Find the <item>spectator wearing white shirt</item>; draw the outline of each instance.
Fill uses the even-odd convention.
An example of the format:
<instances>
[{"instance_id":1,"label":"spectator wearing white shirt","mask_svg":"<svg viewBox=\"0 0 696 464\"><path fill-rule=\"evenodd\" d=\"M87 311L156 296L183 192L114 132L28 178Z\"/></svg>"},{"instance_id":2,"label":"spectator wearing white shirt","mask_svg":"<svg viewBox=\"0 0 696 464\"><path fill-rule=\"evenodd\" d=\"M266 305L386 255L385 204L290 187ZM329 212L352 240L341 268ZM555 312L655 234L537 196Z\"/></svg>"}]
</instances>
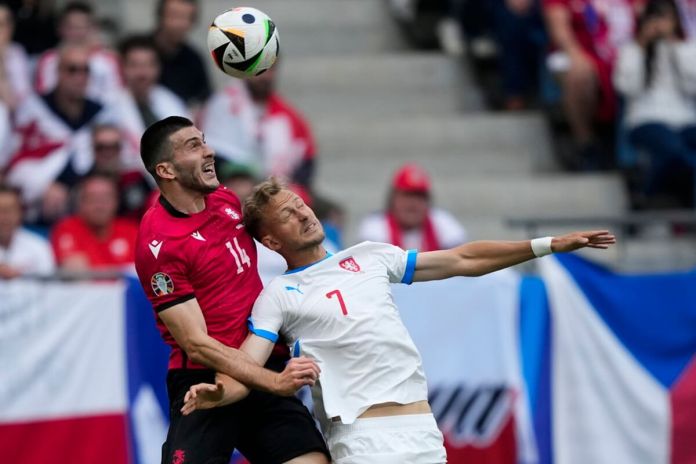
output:
<instances>
[{"instance_id":1,"label":"spectator wearing white shirt","mask_svg":"<svg viewBox=\"0 0 696 464\"><path fill-rule=\"evenodd\" d=\"M147 36L136 36L126 37L119 45L119 52L125 87L119 91L117 100L113 105L115 116L124 132L126 141L123 159L125 168L142 170L142 163L140 157L140 139L146 128L155 122L170 116L178 116L189 117L189 113L184 101L169 89L158 83L161 71L160 59L153 39Z\"/></svg>"},{"instance_id":2,"label":"spectator wearing white shirt","mask_svg":"<svg viewBox=\"0 0 696 464\"><path fill-rule=\"evenodd\" d=\"M0 279L8 279L28 275L48 275L54 272L55 266L53 254L48 242L39 236L22 228L22 206L19 192L9 187L0 185Z\"/></svg>"},{"instance_id":3,"label":"spectator wearing white shirt","mask_svg":"<svg viewBox=\"0 0 696 464\"><path fill-rule=\"evenodd\" d=\"M677 170L696 169L696 70L693 65L696 60L696 42L684 40L684 33L675 4L670 0L653 0L648 3L640 21L636 40L621 49L614 77L615 85L626 101L625 123L629 133L629 139L634 146L649 153L652 161L650 177L645 187L645 193L650 196L660 190L662 184Z\"/></svg>"},{"instance_id":4,"label":"spectator wearing white shirt","mask_svg":"<svg viewBox=\"0 0 696 464\"><path fill-rule=\"evenodd\" d=\"M365 218L360 226L359 235L361 240L389 243L405 249L416 249L420 251L430 251L454 247L466 241L467 235L461 224L448 212L431 206L431 188L429 176L422 168L414 164L406 164L395 173L386 211L373 214Z\"/></svg>"}]
</instances>

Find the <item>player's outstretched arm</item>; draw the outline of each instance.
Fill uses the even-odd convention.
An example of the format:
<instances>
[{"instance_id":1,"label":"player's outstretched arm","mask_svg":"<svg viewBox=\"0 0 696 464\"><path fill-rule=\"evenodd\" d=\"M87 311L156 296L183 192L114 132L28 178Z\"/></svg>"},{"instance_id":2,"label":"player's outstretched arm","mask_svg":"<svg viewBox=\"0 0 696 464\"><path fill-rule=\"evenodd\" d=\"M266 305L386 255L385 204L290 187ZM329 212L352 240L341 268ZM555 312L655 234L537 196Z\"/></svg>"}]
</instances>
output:
<instances>
[{"instance_id":1,"label":"player's outstretched arm","mask_svg":"<svg viewBox=\"0 0 696 464\"><path fill-rule=\"evenodd\" d=\"M479 276L522 263L536 257L532 247L532 240L524 241L476 241L467 243L453 249L421 253L417 256L414 281L437 280L455 276ZM569 252L584 248L606 249L616 241L614 236L605 230L575 232L551 238L549 252Z\"/></svg>"},{"instance_id":2,"label":"player's outstretched arm","mask_svg":"<svg viewBox=\"0 0 696 464\"><path fill-rule=\"evenodd\" d=\"M317 378L319 369L315 362L305 358L301 371L304 375L300 377L284 375L265 369L245 352L226 346L208 335L204 318L197 300L194 298L161 311L158 315L167 327L179 346L185 351L191 361L203 365L225 374L250 387L281 395L289 395L304 385L311 385ZM290 388L295 388L290 393Z\"/></svg>"}]
</instances>

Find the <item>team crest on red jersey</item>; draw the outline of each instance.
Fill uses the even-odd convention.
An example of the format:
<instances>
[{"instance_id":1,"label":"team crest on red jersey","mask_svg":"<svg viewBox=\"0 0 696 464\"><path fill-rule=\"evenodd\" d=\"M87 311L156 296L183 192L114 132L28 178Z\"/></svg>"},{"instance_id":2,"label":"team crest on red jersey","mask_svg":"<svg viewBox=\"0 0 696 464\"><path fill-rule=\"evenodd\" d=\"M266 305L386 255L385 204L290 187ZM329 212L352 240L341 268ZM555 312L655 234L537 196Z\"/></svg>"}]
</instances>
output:
<instances>
[{"instance_id":1,"label":"team crest on red jersey","mask_svg":"<svg viewBox=\"0 0 696 464\"><path fill-rule=\"evenodd\" d=\"M359 265L354 259L352 256L351 256L339 262L339 266L344 269L348 271L355 272L359 272L361 269Z\"/></svg>"},{"instance_id":2,"label":"team crest on red jersey","mask_svg":"<svg viewBox=\"0 0 696 464\"><path fill-rule=\"evenodd\" d=\"M159 272L153 275L151 279L151 285L154 293L157 297L173 293L174 289L174 285L172 279L168 274Z\"/></svg>"}]
</instances>

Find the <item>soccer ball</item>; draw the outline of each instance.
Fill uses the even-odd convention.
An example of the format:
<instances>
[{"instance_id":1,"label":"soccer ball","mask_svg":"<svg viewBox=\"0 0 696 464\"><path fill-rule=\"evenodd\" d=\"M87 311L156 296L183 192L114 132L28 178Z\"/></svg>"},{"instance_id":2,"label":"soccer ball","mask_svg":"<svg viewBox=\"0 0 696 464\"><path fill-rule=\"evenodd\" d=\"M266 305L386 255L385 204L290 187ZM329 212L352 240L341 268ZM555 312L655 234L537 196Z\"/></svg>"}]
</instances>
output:
<instances>
[{"instance_id":1,"label":"soccer ball","mask_svg":"<svg viewBox=\"0 0 696 464\"><path fill-rule=\"evenodd\" d=\"M243 78L259 75L271 67L275 62L279 52L279 41L277 28L272 20L264 13L256 9L248 7L238 7L227 11L216 17L209 28L207 40L208 48L215 63L223 72L234 77Z\"/></svg>"}]
</instances>

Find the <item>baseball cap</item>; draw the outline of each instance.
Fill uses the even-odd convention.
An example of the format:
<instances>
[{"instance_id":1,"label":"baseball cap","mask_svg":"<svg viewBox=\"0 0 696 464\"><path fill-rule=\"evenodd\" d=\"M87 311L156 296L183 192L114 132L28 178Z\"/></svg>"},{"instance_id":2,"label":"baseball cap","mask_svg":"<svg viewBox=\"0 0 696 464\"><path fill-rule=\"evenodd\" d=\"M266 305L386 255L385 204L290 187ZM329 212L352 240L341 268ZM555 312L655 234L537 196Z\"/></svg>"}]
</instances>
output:
<instances>
[{"instance_id":1,"label":"baseball cap","mask_svg":"<svg viewBox=\"0 0 696 464\"><path fill-rule=\"evenodd\" d=\"M428 194L430 191L431 186L429 177L426 171L416 164L406 164L399 169L395 174L393 178L392 185L392 189L408 192Z\"/></svg>"}]
</instances>

